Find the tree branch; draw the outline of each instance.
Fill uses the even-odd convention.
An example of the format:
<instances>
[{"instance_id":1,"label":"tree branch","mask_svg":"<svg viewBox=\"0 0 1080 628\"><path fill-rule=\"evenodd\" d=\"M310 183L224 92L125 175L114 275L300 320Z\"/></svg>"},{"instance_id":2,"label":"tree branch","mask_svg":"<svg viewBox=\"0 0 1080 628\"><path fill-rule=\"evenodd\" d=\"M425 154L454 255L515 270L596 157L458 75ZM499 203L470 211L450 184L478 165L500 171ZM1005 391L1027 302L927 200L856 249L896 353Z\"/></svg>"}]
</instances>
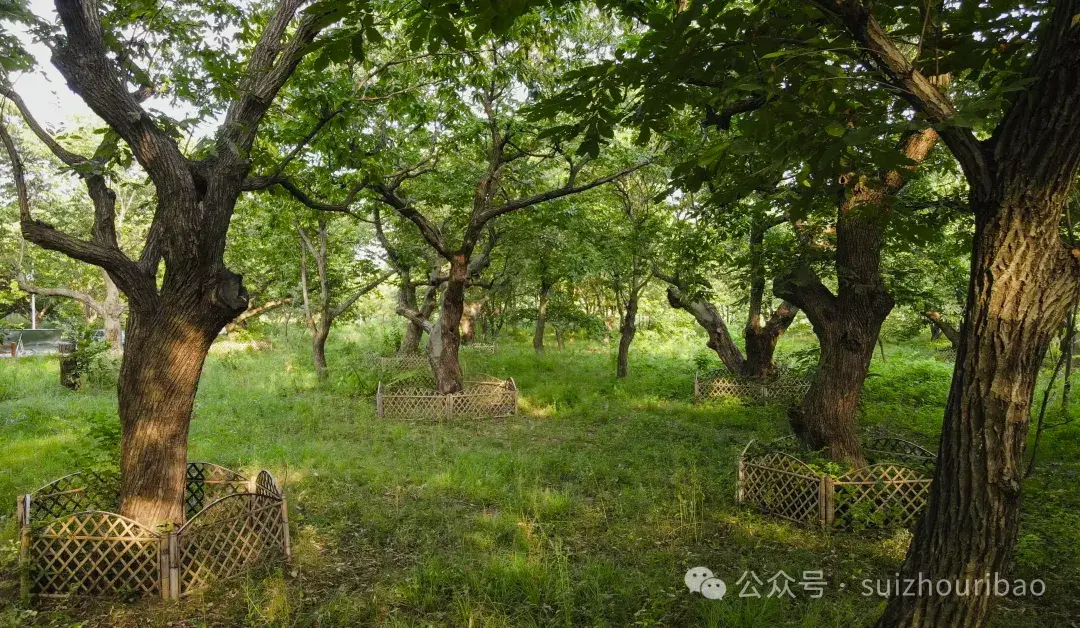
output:
<instances>
[{"instance_id":1,"label":"tree branch","mask_svg":"<svg viewBox=\"0 0 1080 628\"><path fill-rule=\"evenodd\" d=\"M350 308L359 298L373 290L388 279L397 273L397 269L392 269L383 273L375 279L362 287L351 295L336 308L332 312L332 318L336 318Z\"/></svg>"},{"instance_id":2,"label":"tree branch","mask_svg":"<svg viewBox=\"0 0 1080 628\"><path fill-rule=\"evenodd\" d=\"M491 207L479 214L473 222L482 226L492 219L507 213L552 200L586 191L598 187L616 180L640 169L652 162L645 162L640 164L594 180L578 186L570 185L525 198L515 200L499 206Z\"/></svg>"},{"instance_id":3,"label":"tree branch","mask_svg":"<svg viewBox=\"0 0 1080 628\"><path fill-rule=\"evenodd\" d=\"M846 26L871 63L892 84L901 90L903 97L937 126L942 138L959 162L976 196L980 198L989 197L992 188L993 169L983 145L974 135L971 129L956 125L957 111L949 98L945 96L931 80L916 69L885 32L861 0L809 0L826 14Z\"/></svg>"},{"instance_id":4,"label":"tree branch","mask_svg":"<svg viewBox=\"0 0 1080 628\"><path fill-rule=\"evenodd\" d=\"M148 303L148 299L156 298L156 287L118 247L76 238L32 217L22 161L6 126L0 122L0 137L10 161L15 185L22 233L27 240L49 250L55 250L75 259L98 266L106 270L122 290L135 302Z\"/></svg>"}]
</instances>

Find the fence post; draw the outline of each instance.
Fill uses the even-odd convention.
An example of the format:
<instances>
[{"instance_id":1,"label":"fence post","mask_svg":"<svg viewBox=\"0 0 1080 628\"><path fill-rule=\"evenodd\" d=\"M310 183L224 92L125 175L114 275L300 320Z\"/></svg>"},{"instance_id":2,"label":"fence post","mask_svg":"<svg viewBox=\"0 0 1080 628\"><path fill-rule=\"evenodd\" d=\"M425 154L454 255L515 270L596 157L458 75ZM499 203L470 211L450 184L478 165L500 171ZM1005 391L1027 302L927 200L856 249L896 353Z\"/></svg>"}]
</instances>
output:
<instances>
[{"instance_id":1,"label":"fence post","mask_svg":"<svg viewBox=\"0 0 1080 628\"><path fill-rule=\"evenodd\" d=\"M377 416L381 418L383 417L383 398L382 394L383 388L381 381L378 384L376 399L377 403Z\"/></svg>"},{"instance_id":2,"label":"fence post","mask_svg":"<svg viewBox=\"0 0 1080 628\"><path fill-rule=\"evenodd\" d=\"M291 541L289 525L287 502L284 494L282 494L280 506L281 507L282 529L282 538L283 550L286 561L291 560Z\"/></svg>"},{"instance_id":3,"label":"fence post","mask_svg":"<svg viewBox=\"0 0 1080 628\"><path fill-rule=\"evenodd\" d=\"M452 421L453 417L454 399L454 394L448 394L444 396L444 420L448 422Z\"/></svg>"},{"instance_id":4,"label":"fence post","mask_svg":"<svg viewBox=\"0 0 1080 628\"><path fill-rule=\"evenodd\" d=\"M160 575L159 582L162 599L170 599L171 595L171 577L169 541L168 535L160 537L159 544L159 557Z\"/></svg>"},{"instance_id":5,"label":"fence post","mask_svg":"<svg viewBox=\"0 0 1080 628\"><path fill-rule=\"evenodd\" d=\"M173 599L179 599L180 595L181 581L181 577L180 570L181 564L177 533L176 531L170 531L167 536L169 563L169 596Z\"/></svg>"},{"instance_id":6,"label":"fence post","mask_svg":"<svg viewBox=\"0 0 1080 628\"><path fill-rule=\"evenodd\" d=\"M738 466L737 493L737 503L743 504L745 500L746 461L744 456L740 455Z\"/></svg>"},{"instance_id":7,"label":"fence post","mask_svg":"<svg viewBox=\"0 0 1080 628\"><path fill-rule=\"evenodd\" d=\"M833 480L828 474L824 474L821 478L819 491L820 519L823 527L829 527L834 523L835 509L835 500Z\"/></svg>"},{"instance_id":8,"label":"fence post","mask_svg":"<svg viewBox=\"0 0 1080 628\"><path fill-rule=\"evenodd\" d=\"M698 371L695 371L694 386L694 397L696 401L700 396L699 373Z\"/></svg>"},{"instance_id":9,"label":"fence post","mask_svg":"<svg viewBox=\"0 0 1080 628\"><path fill-rule=\"evenodd\" d=\"M20 584L20 599L24 605L30 603L31 589L31 565L30 556L31 530L29 519L29 512L19 508L25 518L20 529L19 562ZM24 508L28 508L29 504L29 495L25 495Z\"/></svg>"}]
</instances>

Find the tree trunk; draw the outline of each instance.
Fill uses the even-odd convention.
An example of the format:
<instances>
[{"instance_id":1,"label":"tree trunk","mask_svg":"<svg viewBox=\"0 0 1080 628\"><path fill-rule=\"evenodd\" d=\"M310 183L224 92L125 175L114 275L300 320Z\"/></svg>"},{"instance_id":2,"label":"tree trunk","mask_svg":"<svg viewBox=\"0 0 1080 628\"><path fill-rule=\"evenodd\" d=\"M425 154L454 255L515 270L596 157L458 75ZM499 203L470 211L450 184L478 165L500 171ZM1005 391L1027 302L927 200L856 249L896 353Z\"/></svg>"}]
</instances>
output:
<instances>
[{"instance_id":1,"label":"tree trunk","mask_svg":"<svg viewBox=\"0 0 1080 628\"><path fill-rule=\"evenodd\" d=\"M127 345L123 358L118 389L118 402L122 431L120 468L121 472L121 514L146 525L154 526L163 523L181 524L184 519L184 497L187 456L188 430L195 396L205 357L216 332L185 312L169 312L164 307L149 312L133 309L129 315Z\"/></svg>"},{"instance_id":2,"label":"tree trunk","mask_svg":"<svg viewBox=\"0 0 1080 628\"><path fill-rule=\"evenodd\" d=\"M636 332L636 316L638 308L639 294L635 289L628 298L620 326L620 339L617 364L617 378L624 378L628 375L629 361L629 350Z\"/></svg>"},{"instance_id":3,"label":"tree trunk","mask_svg":"<svg viewBox=\"0 0 1080 628\"><path fill-rule=\"evenodd\" d=\"M939 312L933 311L927 311L922 314L931 324L933 329L939 332L940 335L944 335L950 342L954 348L959 344L959 334L956 329L943 318Z\"/></svg>"},{"instance_id":4,"label":"tree trunk","mask_svg":"<svg viewBox=\"0 0 1080 628\"><path fill-rule=\"evenodd\" d=\"M741 374L746 377L764 377L774 374L775 366L773 360L776 346L779 340L793 321L798 312L798 308L785 301L773 312L768 321L761 323L759 316L749 320L744 330L744 339L746 350Z\"/></svg>"},{"instance_id":5,"label":"tree trunk","mask_svg":"<svg viewBox=\"0 0 1080 628\"><path fill-rule=\"evenodd\" d=\"M861 319L847 319L846 324L837 321L824 328L814 327L820 346L819 364L801 406L789 409L789 421L796 436L804 445L813 450L825 449L832 460L846 462L855 466L865 466L861 451L860 436L856 420L862 390L884 316Z\"/></svg>"},{"instance_id":6,"label":"tree trunk","mask_svg":"<svg viewBox=\"0 0 1080 628\"><path fill-rule=\"evenodd\" d=\"M476 318L480 308L480 304L474 302L463 306L460 326L461 332L461 341L465 344L471 344L475 343L476 337Z\"/></svg>"},{"instance_id":7,"label":"tree trunk","mask_svg":"<svg viewBox=\"0 0 1080 628\"><path fill-rule=\"evenodd\" d=\"M429 340L429 357L436 380L437 391L442 394L450 394L463 391L463 376L459 360L460 336L460 324L464 309L464 301L465 285L468 273L468 261L465 255L458 253L451 257L450 272L442 302L439 319L432 329Z\"/></svg>"},{"instance_id":8,"label":"tree trunk","mask_svg":"<svg viewBox=\"0 0 1080 628\"><path fill-rule=\"evenodd\" d=\"M329 325L322 325L317 332L313 334L312 341L313 357L313 361L318 379L326 379L328 375L325 347L329 331Z\"/></svg>"},{"instance_id":9,"label":"tree trunk","mask_svg":"<svg viewBox=\"0 0 1080 628\"><path fill-rule=\"evenodd\" d=\"M543 354L544 350L543 344L546 320L546 316L551 286L548 282L542 280L540 289L536 323L533 340L533 346L535 351L538 355Z\"/></svg>"},{"instance_id":10,"label":"tree trunk","mask_svg":"<svg viewBox=\"0 0 1080 628\"><path fill-rule=\"evenodd\" d=\"M120 293L116 285L106 271L102 271L106 290L102 314L106 342L110 344L110 351L115 354L123 352L123 335L121 318L125 308L120 299Z\"/></svg>"},{"instance_id":11,"label":"tree trunk","mask_svg":"<svg viewBox=\"0 0 1080 628\"><path fill-rule=\"evenodd\" d=\"M902 571L906 578L919 573L928 578L972 581L1005 572L1017 537L1026 440L1030 418L1030 406L1040 364L1071 303L1076 284L1075 263L1062 247L1058 230L1065 196L1049 197L1025 189L996 207L978 209L968 298L929 503L921 519ZM992 595L896 597L890 600L880 626L984 626ZM1049 207L1031 207L1032 199L1043 198Z\"/></svg>"},{"instance_id":12,"label":"tree trunk","mask_svg":"<svg viewBox=\"0 0 1080 628\"><path fill-rule=\"evenodd\" d=\"M407 319L406 328L398 349L398 354L413 354L418 353L423 333L423 329L417 322ZM407 271L400 273L399 302L410 310L418 310L415 289L411 284L411 274Z\"/></svg>"},{"instance_id":13,"label":"tree trunk","mask_svg":"<svg viewBox=\"0 0 1080 628\"><path fill-rule=\"evenodd\" d=\"M703 300L690 300L685 297L680 289L674 285L669 285L667 292L668 301L671 307L681 309L693 315L699 324L707 333L708 337L707 346L715 352L727 369L733 373L742 374L744 366L744 358L742 353L731 337L723 319L712 304Z\"/></svg>"}]
</instances>

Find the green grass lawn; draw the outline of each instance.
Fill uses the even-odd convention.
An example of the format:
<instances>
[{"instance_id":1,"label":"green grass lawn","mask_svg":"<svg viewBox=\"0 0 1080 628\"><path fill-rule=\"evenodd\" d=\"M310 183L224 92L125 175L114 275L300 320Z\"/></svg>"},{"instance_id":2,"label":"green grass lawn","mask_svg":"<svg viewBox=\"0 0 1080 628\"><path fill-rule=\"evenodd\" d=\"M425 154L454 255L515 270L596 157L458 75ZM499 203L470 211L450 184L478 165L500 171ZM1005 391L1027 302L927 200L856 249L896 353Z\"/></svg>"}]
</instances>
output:
<instances>
[{"instance_id":1,"label":"green grass lawn","mask_svg":"<svg viewBox=\"0 0 1080 628\"><path fill-rule=\"evenodd\" d=\"M331 380L320 385L313 375L306 337L273 335L273 349L211 355L206 366L192 425L190 459L210 461L250 473L266 467L282 482L289 498L295 555L292 565L269 567L182 602L54 602L27 609L17 607L15 496L102 458L87 452L115 437L115 392L101 385L79 393L60 388L55 360L0 360L0 586L0 626L444 626L861 626L873 621L884 602L861 594L862 578L887 578L897 571L909 538L907 531L825 534L752 514L734 503L737 454L748 441L787 434L783 408L689 403L698 346L646 338L635 343L629 379L615 381L613 346L578 342L538 358L526 344L504 340L495 356L469 356L467 371L514 377L522 393L519 417L439 425L403 424L374 416L375 377L363 366L363 356L383 335L381 330L363 327L335 331L329 353ZM1080 615L1080 499L1077 427L1070 425L1047 434L1037 475L1027 484L1021 537L1013 577L1042 578L1047 588L1042 598L1004 599L997 607L995 626L1064 626ZM935 360L928 342L886 346L886 361L875 358L864 401L863 423L935 445L952 366ZM736 579L750 569L764 581L781 569L799 579L804 570L823 570L830 582L820 600L795 587L795 599L740 598ZM728 583L728 597L718 602L688 593L682 579L688 567L707 566ZM795 337L783 347L801 346Z\"/></svg>"}]
</instances>

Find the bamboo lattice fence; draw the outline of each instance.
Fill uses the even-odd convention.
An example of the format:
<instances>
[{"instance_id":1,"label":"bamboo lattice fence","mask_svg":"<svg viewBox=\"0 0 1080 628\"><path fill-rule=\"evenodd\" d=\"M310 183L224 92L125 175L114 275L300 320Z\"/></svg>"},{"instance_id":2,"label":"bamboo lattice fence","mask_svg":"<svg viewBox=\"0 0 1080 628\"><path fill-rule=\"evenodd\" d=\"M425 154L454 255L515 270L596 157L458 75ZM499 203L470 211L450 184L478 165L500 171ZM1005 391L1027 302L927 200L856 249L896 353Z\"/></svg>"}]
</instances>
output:
<instances>
[{"instance_id":1,"label":"bamboo lattice fence","mask_svg":"<svg viewBox=\"0 0 1080 628\"><path fill-rule=\"evenodd\" d=\"M253 480L218 465L202 462L188 463L185 493L185 524L172 531L157 531L111 511L118 510L119 480L117 473L85 472L68 475L18 499L17 517L20 525L20 560L23 596L34 594L44 597L87 596L134 596L153 595L173 600L215 581L235 576L264 557L279 554L287 558L290 552L286 499L271 474L264 470Z\"/></svg>"},{"instance_id":2,"label":"bamboo lattice fence","mask_svg":"<svg viewBox=\"0 0 1080 628\"><path fill-rule=\"evenodd\" d=\"M518 390L513 379L503 380L488 377L480 380L466 381L463 392L449 395L442 395L430 389L415 387L389 388L379 383L376 396L377 413L379 417L418 421L447 421L460 418L499 418L516 414L518 405Z\"/></svg>"},{"instance_id":3,"label":"bamboo lattice fence","mask_svg":"<svg viewBox=\"0 0 1080 628\"><path fill-rule=\"evenodd\" d=\"M957 355L956 348L951 345L948 345L935 348L935 357L940 360L952 363L955 363Z\"/></svg>"},{"instance_id":4,"label":"bamboo lattice fence","mask_svg":"<svg viewBox=\"0 0 1080 628\"><path fill-rule=\"evenodd\" d=\"M777 366L775 374L771 376L751 378L741 376L724 369L715 370L704 374L695 373L694 390L694 398L698 400L725 398L735 398L746 402L759 404L778 403L791 403L801 398L809 388L810 382L808 377L795 373L783 366Z\"/></svg>"},{"instance_id":5,"label":"bamboo lattice fence","mask_svg":"<svg viewBox=\"0 0 1080 628\"><path fill-rule=\"evenodd\" d=\"M374 356L377 367L380 371L387 372L405 371L423 369L430 369L430 364L427 355L420 353L406 353L387 356Z\"/></svg>"},{"instance_id":6,"label":"bamboo lattice fence","mask_svg":"<svg viewBox=\"0 0 1080 628\"><path fill-rule=\"evenodd\" d=\"M917 444L899 438L879 437L865 441L863 450L869 459L882 461L835 477L814 469L788 451L795 442L789 437L766 445L752 440L741 453L738 463L738 501L755 507L763 513L781 517L800 523L848 530L861 526L890 527L910 527L925 506L931 482L930 470L935 455Z\"/></svg>"}]
</instances>

